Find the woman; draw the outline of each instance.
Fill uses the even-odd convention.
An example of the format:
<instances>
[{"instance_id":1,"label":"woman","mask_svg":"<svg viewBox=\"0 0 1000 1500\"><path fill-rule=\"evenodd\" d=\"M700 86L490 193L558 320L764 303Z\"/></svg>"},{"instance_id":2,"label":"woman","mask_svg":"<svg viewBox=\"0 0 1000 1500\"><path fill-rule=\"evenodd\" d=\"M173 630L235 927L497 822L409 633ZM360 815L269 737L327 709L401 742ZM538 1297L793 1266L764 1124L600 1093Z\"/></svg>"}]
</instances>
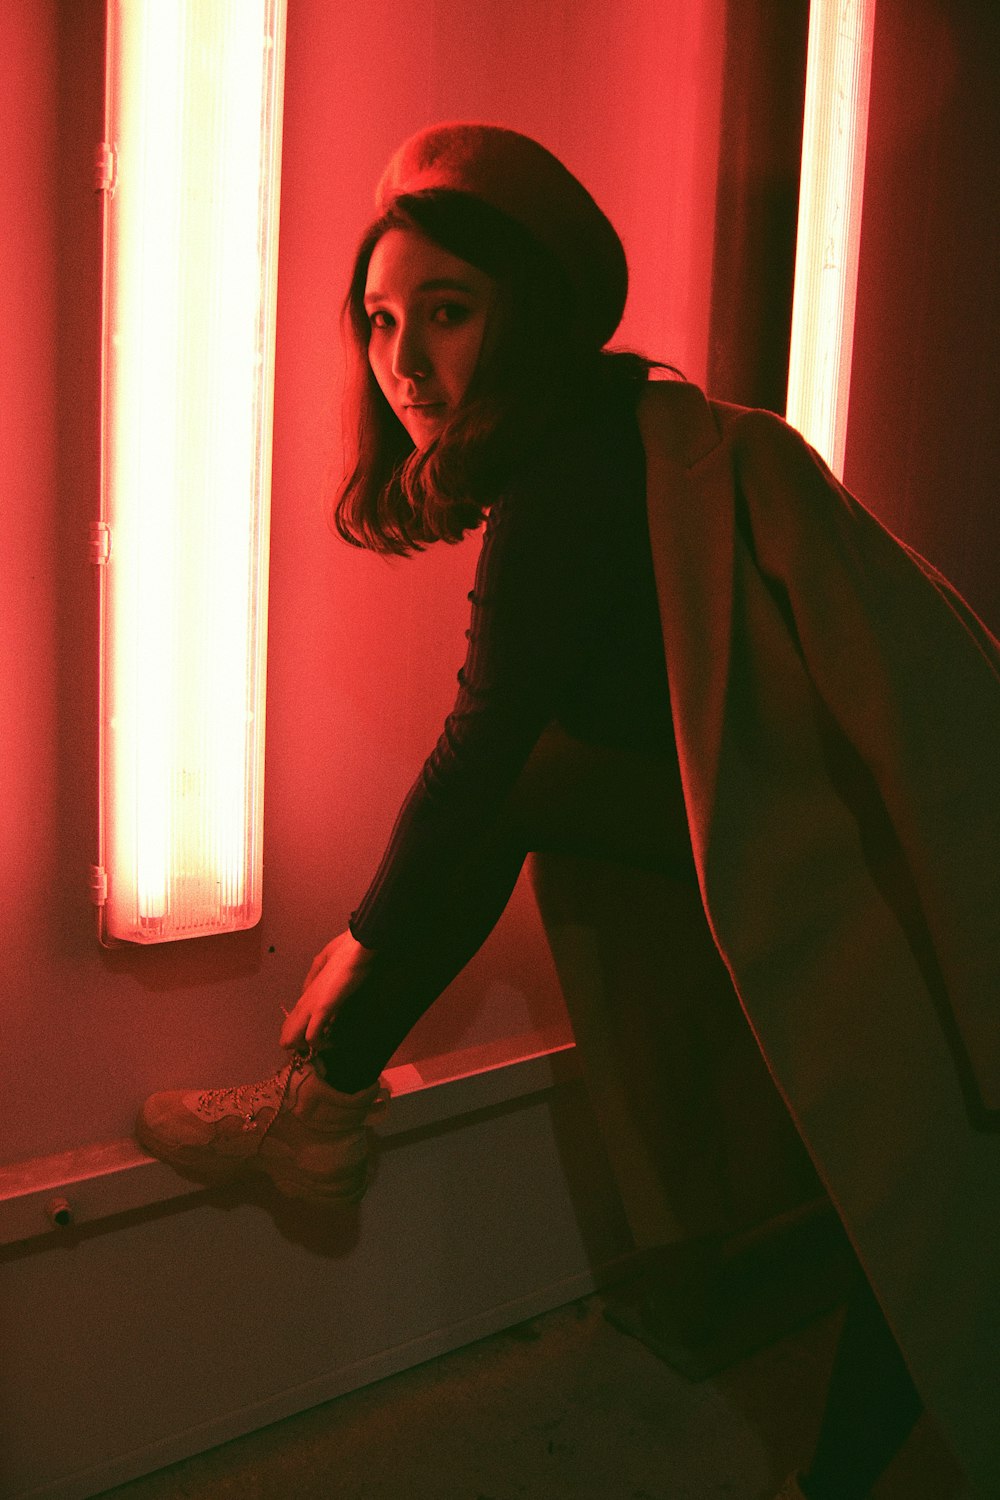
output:
<instances>
[{"instance_id":1,"label":"woman","mask_svg":"<svg viewBox=\"0 0 1000 1500\"><path fill-rule=\"evenodd\" d=\"M989 1382L997 1372L990 1291L941 1332L961 1254L996 1238L996 1188L973 1191L995 1167L1000 1065L994 1021L996 935L968 961L990 918L980 892L997 824L989 758L969 746L997 742L998 646L941 576L880 528L779 418L711 403L683 382L647 382L654 361L604 350L622 315L628 276L619 237L583 187L538 143L498 127L458 124L422 130L398 150L377 189L378 218L361 243L344 311L356 358L355 464L339 490L335 524L346 541L399 556L486 524L457 703L401 811L382 861L348 928L320 952L280 1036L294 1057L272 1080L230 1089L153 1095L139 1116L138 1137L150 1151L204 1178L262 1169L286 1192L320 1201L360 1198L367 1180L365 1121L379 1101L379 1074L414 1023L476 951L504 909L528 850L555 849L630 862L697 886L715 940L765 1058L864 1261L838 1350L821 1437L811 1467L781 1492L826 1500L862 1500L910 1431L922 1402L868 1280L877 1286L922 1386L976 1480L1000 1467L990 1389L969 1400L961 1359ZM968 1182L944 1230L925 1231L956 1162ZM927 797L930 771L945 778L940 806Z\"/></svg>"}]
</instances>

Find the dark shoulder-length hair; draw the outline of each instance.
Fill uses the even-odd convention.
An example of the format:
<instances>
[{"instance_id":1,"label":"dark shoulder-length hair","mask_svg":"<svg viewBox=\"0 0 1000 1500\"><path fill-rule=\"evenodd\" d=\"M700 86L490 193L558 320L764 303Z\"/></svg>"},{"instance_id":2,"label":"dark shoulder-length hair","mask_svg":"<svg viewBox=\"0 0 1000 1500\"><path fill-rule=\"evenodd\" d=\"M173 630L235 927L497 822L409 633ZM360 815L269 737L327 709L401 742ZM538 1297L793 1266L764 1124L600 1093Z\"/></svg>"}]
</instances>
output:
<instances>
[{"instance_id":1,"label":"dark shoulder-length hair","mask_svg":"<svg viewBox=\"0 0 1000 1500\"><path fill-rule=\"evenodd\" d=\"M350 545L406 557L438 540L455 543L484 520L484 512L558 430L586 416L587 408L644 383L651 367L670 368L631 351L594 350L577 335L571 287L559 264L529 233L483 200L451 190L433 190L402 197L365 232L357 252L341 319L348 364L344 415L345 473L333 497L332 523ZM495 318L461 406L427 446L418 450L380 391L368 361L370 323L363 302L370 258L381 236L394 227L414 229L445 250L490 275L498 284Z\"/></svg>"}]
</instances>

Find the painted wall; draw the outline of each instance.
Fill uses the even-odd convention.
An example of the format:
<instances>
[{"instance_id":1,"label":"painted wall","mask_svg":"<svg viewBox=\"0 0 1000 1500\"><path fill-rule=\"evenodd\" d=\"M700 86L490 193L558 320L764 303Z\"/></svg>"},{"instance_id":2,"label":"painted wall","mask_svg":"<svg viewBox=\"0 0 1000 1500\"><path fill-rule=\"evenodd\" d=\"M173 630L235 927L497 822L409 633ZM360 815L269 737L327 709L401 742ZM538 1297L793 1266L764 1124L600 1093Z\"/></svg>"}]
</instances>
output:
<instances>
[{"instance_id":1,"label":"painted wall","mask_svg":"<svg viewBox=\"0 0 1000 1500\"><path fill-rule=\"evenodd\" d=\"M534 132L583 176L621 230L633 265L632 292L621 336L703 379L735 365L719 342L736 269L718 244L716 203L751 202L733 162L742 152L759 196L752 116L741 135L733 82L738 37L722 0L666 7L653 0L568 0L483 7L461 0L440 0L417 13L386 0L353 8L290 0L279 292L272 553L264 922L253 933L141 950L101 951L96 942L86 874L94 855L95 584L85 545L97 493L100 204L92 186L93 149L103 130L103 0L6 4L0 115L12 170L2 175L0 450L7 502L9 567L0 596L0 682L5 730L0 782L3 1161L39 1155L126 1133L136 1102L153 1087L258 1076L277 1064L278 1007L295 995L314 952L342 923L368 883L399 803L450 706L477 540L394 565L346 549L324 527L323 490L337 459L338 312L348 264L384 160L406 133L431 119L472 114ZM847 480L880 515L953 577L995 630L998 626L996 278L987 273L997 260L996 93L989 76L998 22L952 0L879 0ZM492 939L406 1044L411 1056L565 1023L551 964L529 893L523 883ZM733 379L729 397L763 400Z\"/></svg>"},{"instance_id":2,"label":"painted wall","mask_svg":"<svg viewBox=\"0 0 1000 1500\"><path fill-rule=\"evenodd\" d=\"M439 0L416 9L385 0L350 6L289 0L277 346L263 923L251 933L141 949L100 950L86 886L95 851L96 587L85 544L97 501L100 206L91 169L103 117L103 0L6 4L0 102L9 170L2 179L0 456L7 500L9 563L0 599L4 748L0 769L4 943L0 946L2 1161L21 1160L127 1134L137 1102L153 1088L260 1077L284 1060L276 1045L281 1006L295 997L314 952L343 926L374 870L398 807L452 702L478 540L394 565L349 550L325 530L323 493L338 456L339 309L353 247L369 215L373 186L390 152L407 133L436 118L475 116L535 133L583 177L620 229L634 268L623 338L706 378L725 26L723 0L665 6L658 0L515 0L486 8L470 0ZM482 952L409 1039L403 1058L566 1024L550 958L525 881Z\"/></svg>"},{"instance_id":3,"label":"painted wall","mask_svg":"<svg viewBox=\"0 0 1000 1500\"><path fill-rule=\"evenodd\" d=\"M997 357L1000 247L1000 105L996 61L1000 51L1000 11L960 0L878 0L845 473L846 482L882 520L951 578L994 632L1000 632L1000 420L1000 361Z\"/></svg>"},{"instance_id":4,"label":"painted wall","mask_svg":"<svg viewBox=\"0 0 1000 1500\"><path fill-rule=\"evenodd\" d=\"M708 387L715 398L785 413L803 120L809 5L806 0L757 0L751 11L747 3L728 5L716 208Z\"/></svg>"},{"instance_id":5,"label":"painted wall","mask_svg":"<svg viewBox=\"0 0 1000 1500\"><path fill-rule=\"evenodd\" d=\"M127 1134L136 1102L153 1087L258 1077L277 1064L279 1005L294 996L315 949L341 926L374 869L397 806L450 706L477 543L390 566L344 548L323 527L323 490L337 455L338 311L349 259L384 159L406 133L435 118L473 114L534 132L583 176L621 229L634 266L624 337L742 400L765 400L728 316L771 234L746 233L746 256L734 255L720 211L738 215L770 192L760 164L780 160L780 200L787 198L787 140L756 137L759 73L741 71L737 10L719 0L506 0L436 0L418 9L381 1L290 0L277 362L264 923L251 934L111 953L98 948L86 877L95 853L95 586L85 544L97 497L100 206L91 181L102 119L103 0L1 0L0 114L9 170L0 176L1 460L8 524L7 570L0 592L0 678L4 729L0 771L0 1096L0 1161L13 1161ZM356 1248L321 1243L249 1204L206 1201L114 1222L74 1243L22 1246L9 1258L10 1412L24 1474L67 1472L116 1442L153 1445L131 1473L299 1408L277 1404L189 1437L205 1406L190 1378L192 1339L245 1356L228 1362L255 1384L258 1355L300 1404L336 1393L327 1373L373 1337L390 1344L446 1323L452 1282L494 1311L532 1279L547 1295L563 1263L598 1265L627 1238L586 1109L545 1102L526 1111L421 1140L394 1159ZM880 0L847 480L875 510L949 572L997 628L996 286L996 102L987 60L995 51L995 23L956 0ZM525 887L486 946L407 1044L412 1056L565 1023L548 953ZM507 1165L482 1221L490 1242L489 1278L477 1230L457 1239L439 1205L481 1197L474 1166L486 1152ZM155 1367L161 1422L143 1393L122 1422L120 1392ZM552 1248L551 1222L571 1227L584 1219L562 1261ZM759 0L752 22L774 21L782 6ZM234 1281L252 1289L249 1312L229 1295ZM181 1298L169 1278L179 1265L191 1269ZM392 1256L417 1244L405 1279ZM544 1228L528 1256L522 1222ZM513 1232L498 1253L492 1215ZM384 1298L384 1286L406 1287L405 1307ZM212 1358L195 1365L215 1385ZM766 324L757 307L740 328Z\"/></svg>"}]
</instances>

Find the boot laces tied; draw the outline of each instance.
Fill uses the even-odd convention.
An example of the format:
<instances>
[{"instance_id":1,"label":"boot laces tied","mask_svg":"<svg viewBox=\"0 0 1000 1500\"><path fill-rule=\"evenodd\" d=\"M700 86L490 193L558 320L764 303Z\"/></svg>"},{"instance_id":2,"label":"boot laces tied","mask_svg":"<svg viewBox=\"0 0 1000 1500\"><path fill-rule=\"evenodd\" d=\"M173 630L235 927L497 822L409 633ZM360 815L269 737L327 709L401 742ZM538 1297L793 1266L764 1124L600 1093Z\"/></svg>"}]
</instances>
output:
<instances>
[{"instance_id":1,"label":"boot laces tied","mask_svg":"<svg viewBox=\"0 0 1000 1500\"><path fill-rule=\"evenodd\" d=\"M231 1102L235 1110L243 1116L243 1130L251 1130L256 1117L266 1102L275 1102L274 1112L261 1135L265 1136L277 1117L288 1090L293 1074L303 1067L305 1060L297 1055L266 1080L203 1091L199 1096L199 1107L204 1109L210 1106Z\"/></svg>"}]
</instances>

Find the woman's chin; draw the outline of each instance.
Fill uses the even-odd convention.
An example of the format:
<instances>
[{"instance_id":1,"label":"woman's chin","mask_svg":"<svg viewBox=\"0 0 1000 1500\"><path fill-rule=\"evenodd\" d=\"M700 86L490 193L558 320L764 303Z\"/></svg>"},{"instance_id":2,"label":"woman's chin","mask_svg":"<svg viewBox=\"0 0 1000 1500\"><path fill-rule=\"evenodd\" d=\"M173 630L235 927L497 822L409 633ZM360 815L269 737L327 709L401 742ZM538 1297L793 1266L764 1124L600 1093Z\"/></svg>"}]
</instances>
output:
<instances>
[{"instance_id":1,"label":"woman's chin","mask_svg":"<svg viewBox=\"0 0 1000 1500\"><path fill-rule=\"evenodd\" d=\"M417 448L426 447L441 430L447 419L447 406L442 402L426 408L407 408L402 422Z\"/></svg>"}]
</instances>

